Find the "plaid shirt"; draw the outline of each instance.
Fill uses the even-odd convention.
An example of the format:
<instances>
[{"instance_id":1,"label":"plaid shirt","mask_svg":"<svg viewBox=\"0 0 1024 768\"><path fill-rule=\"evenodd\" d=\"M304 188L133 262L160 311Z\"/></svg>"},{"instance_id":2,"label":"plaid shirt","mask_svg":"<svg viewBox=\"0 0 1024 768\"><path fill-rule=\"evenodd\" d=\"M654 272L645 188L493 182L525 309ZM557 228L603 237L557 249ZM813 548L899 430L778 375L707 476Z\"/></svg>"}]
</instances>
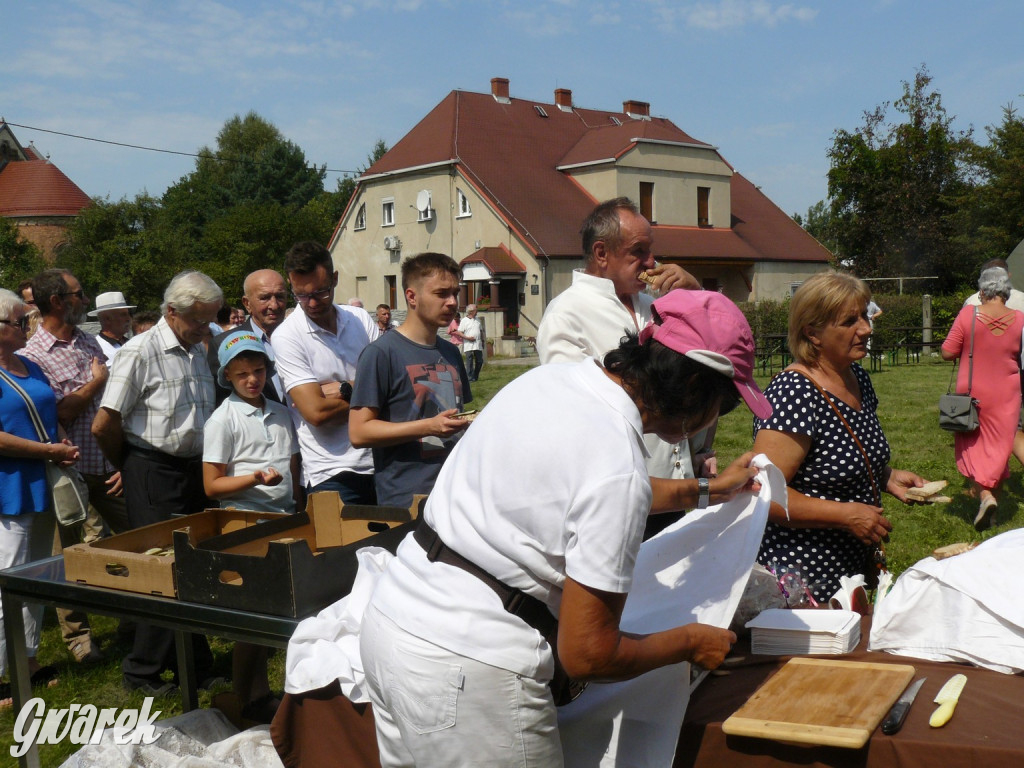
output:
<instances>
[{"instance_id":1,"label":"plaid shirt","mask_svg":"<svg viewBox=\"0 0 1024 768\"><path fill-rule=\"evenodd\" d=\"M204 425L214 410L215 392L214 382L203 345L197 344L187 349L182 346L165 319L161 319L153 329L133 338L119 350L110 368L110 375L100 406L121 414L125 440L130 444L181 458L199 457L202 453Z\"/></svg>"},{"instance_id":2,"label":"plaid shirt","mask_svg":"<svg viewBox=\"0 0 1024 768\"><path fill-rule=\"evenodd\" d=\"M105 356L94 337L76 327L69 342L59 339L41 325L29 340L20 354L38 364L46 375L59 403L64 397L77 391L92 380L91 361L95 357L103 361ZM63 424L69 440L81 450L80 460L75 466L81 473L97 475L113 471L114 467L105 459L96 440L91 433L91 426L99 406L100 398L98 394L72 422Z\"/></svg>"}]
</instances>

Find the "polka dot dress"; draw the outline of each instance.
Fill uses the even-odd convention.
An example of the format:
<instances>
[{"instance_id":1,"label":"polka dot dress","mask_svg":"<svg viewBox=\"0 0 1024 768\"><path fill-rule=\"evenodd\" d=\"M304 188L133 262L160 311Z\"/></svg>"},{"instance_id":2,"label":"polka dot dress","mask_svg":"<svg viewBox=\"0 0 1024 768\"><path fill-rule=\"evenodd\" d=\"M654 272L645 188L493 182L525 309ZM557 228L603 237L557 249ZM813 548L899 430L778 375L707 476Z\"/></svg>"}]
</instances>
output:
<instances>
[{"instance_id":1,"label":"polka dot dress","mask_svg":"<svg viewBox=\"0 0 1024 768\"><path fill-rule=\"evenodd\" d=\"M761 429L809 435L813 440L808 454L790 483L790 487L810 497L845 502L878 503L862 453L833 409L806 377L793 371L785 371L774 378L764 392L775 410L768 420L754 420L754 435ZM847 531L833 528L788 528L768 521L757 560L766 567L799 567L810 584L816 601L828 600L839 588L841 576L862 573L868 548ZM831 398L859 439L870 460L876 482L881 483L882 472L890 458L890 449L877 417L877 399L867 373L858 365L852 365L861 393L862 406L859 412L835 396Z\"/></svg>"}]
</instances>

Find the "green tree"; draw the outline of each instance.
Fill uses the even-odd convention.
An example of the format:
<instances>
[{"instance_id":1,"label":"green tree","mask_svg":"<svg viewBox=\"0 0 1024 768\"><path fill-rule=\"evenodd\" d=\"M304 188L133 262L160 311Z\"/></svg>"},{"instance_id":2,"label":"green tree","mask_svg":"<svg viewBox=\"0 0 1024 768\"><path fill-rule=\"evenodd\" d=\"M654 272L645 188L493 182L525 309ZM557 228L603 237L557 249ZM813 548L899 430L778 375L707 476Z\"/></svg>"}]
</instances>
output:
<instances>
[{"instance_id":1,"label":"green tree","mask_svg":"<svg viewBox=\"0 0 1024 768\"><path fill-rule=\"evenodd\" d=\"M14 290L21 281L32 277L47 267L36 245L20 237L17 225L8 219L0 217L0 286Z\"/></svg>"},{"instance_id":2,"label":"green tree","mask_svg":"<svg viewBox=\"0 0 1024 768\"><path fill-rule=\"evenodd\" d=\"M940 289L952 290L975 271L976 259L964 237L963 206L972 189L970 158L975 148L970 131L955 131L926 68L922 66L911 83L903 82L903 94L892 106L904 119L894 124L887 123L888 102L865 114L863 124L857 131L836 130L828 155L831 166L827 177L835 248L839 260L863 276L940 275Z\"/></svg>"},{"instance_id":3,"label":"green tree","mask_svg":"<svg viewBox=\"0 0 1024 768\"><path fill-rule=\"evenodd\" d=\"M1024 238L1024 121L1011 104L1003 108L1003 121L997 126L989 126L985 128L989 141L987 146L978 147L975 155L981 181L975 201L976 244L982 259L1006 257Z\"/></svg>"},{"instance_id":4,"label":"green tree","mask_svg":"<svg viewBox=\"0 0 1024 768\"><path fill-rule=\"evenodd\" d=\"M156 308L162 300L163 291L172 276L185 267L188 261L188 252L177 244L175 238L162 235L157 224L162 211L159 202L145 193L132 200L125 198L115 202L98 198L76 218L68 230L69 242L60 254L60 265L69 269L75 274L90 295L115 290L123 292L130 302L145 308Z\"/></svg>"},{"instance_id":5,"label":"green tree","mask_svg":"<svg viewBox=\"0 0 1024 768\"><path fill-rule=\"evenodd\" d=\"M829 250L835 253L838 246L835 240L834 223L831 211L825 201L819 201L808 208L807 215L803 217L795 212L792 217L795 222L803 228Z\"/></svg>"}]
</instances>

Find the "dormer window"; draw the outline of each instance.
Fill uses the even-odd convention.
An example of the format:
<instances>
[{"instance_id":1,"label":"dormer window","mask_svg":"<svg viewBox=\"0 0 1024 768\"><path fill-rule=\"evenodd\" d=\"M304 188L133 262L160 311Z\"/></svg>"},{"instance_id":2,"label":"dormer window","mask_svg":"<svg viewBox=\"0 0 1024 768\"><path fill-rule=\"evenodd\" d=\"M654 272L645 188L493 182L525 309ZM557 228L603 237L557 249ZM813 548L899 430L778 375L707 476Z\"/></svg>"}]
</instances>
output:
<instances>
[{"instance_id":1,"label":"dormer window","mask_svg":"<svg viewBox=\"0 0 1024 768\"><path fill-rule=\"evenodd\" d=\"M362 230L366 228L366 207L364 202L359 208L355 218L354 227L355 230Z\"/></svg>"},{"instance_id":2,"label":"dormer window","mask_svg":"<svg viewBox=\"0 0 1024 768\"><path fill-rule=\"evenodd\" d=\"M472 215L471 208L468 199L461 189L456 189L457 205L457 217L468 217Z\"/></svg>"},{"instance_id":3,"label":"dormer window","mask_svg":"<svg viewBox=\"0 0 1024 768\"><path fill-rule=\"evenodd\" d=\"M710 216L710 195L711 189L707 187L697 187L697 222L699 227L711 227Z\"/></svg>"}]
</instances>

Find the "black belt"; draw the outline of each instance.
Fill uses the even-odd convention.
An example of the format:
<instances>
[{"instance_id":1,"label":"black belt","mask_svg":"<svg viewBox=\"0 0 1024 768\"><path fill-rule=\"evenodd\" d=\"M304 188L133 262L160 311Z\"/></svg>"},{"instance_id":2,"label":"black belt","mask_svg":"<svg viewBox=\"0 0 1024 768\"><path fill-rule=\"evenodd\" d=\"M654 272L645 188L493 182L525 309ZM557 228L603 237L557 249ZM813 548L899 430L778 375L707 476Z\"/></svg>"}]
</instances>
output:
<instances>
[{"instance_id":1,"label":"black belt","mask_svg":"<svg viewBox=\"0 0 1024 768\"><path fill-rule=\"evenodd\" d=\"M544 602L516 588L509 586L447 546L421 515L414 531L414 538L426 552L428 560L432 562L439 561L459 568L473 575L492 589L498 596L507 612L520 618L547 639L557 625L557 620Z\"/></svg>"},{"instance_id":2,"label":"black belt","mask_svg":"<svg viewBox=\"0 0 1024 768\"><path fill-rule=\"evenodd\" d=\"M126 452L133 453L150 461L175 469L190 469L193 465L202 463L202 454L190 457L182 457L176 456L157 450L149 448L145 448L126 441L125 446Z\"/></svg>"}]
</instances>

